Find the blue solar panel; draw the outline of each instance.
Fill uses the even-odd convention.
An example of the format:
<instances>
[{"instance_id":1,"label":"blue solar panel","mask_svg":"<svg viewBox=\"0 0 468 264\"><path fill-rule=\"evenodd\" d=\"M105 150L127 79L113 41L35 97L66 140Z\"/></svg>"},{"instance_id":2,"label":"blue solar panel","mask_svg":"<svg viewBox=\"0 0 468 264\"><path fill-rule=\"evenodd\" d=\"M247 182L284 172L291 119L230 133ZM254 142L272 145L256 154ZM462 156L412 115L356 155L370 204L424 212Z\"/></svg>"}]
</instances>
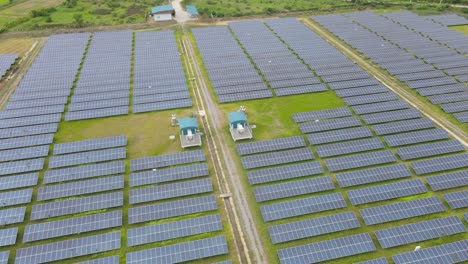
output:
<instances>
[{"instance_id":1,"label":"blue solar panel","mask_svg":"<svg viewBox=\"0 0 468 264\"><path fill-rule=\"evenodd\" d=\"M395 264L404 264L408 263L417 264L433 264L448 263L452 264L457 263L461 263L468 260L468 240L463 240L455 242L432 247L426 248L421 249L421 250L404 253L392 256L392 258Z\"/></svg>"},{"instance_id":2,"label":"blue solar panel","mask_svg":"<svg viewBox=\"0 0 468 264\"><path fill-rule=\"evenodd\" d=\"M369 169L350 172L346 173L336 174L336 179L340 187L347 187L389 180L410 177L411 173L409 169L403 164L394 165Z\"/></svg>"},{"instance_id":3,"label":"blue solar panel","mask_svg":"<svg viewBox=\"0 0 468 264\"><path fill-rule=\"evenodd\" d=\"M458 192L448 193L444 195L444 198L452 209L458 209L468 207L468 191L462 191Z\"/></svg>"},{"instance_id":4,"label":"blue solar panel","mask_svg":"<svg viewBox=\"0 0 468 264\"><path fill-rule=\"evenodd\" d=\"M419 194L428 192L425 186L421 180L411 180L407 181L394 183L365 188L355 190L347 191L348 196L350 200L353 205L357 205L392 199L402 197Z\"/></svg>"},{"instance_id":5,"label":"blue solar panel","mask_svg":"<svg viewBox=\"0 0 468 264\"><path fill-rule=\"evenodd\" d=\"M303 163L295 164L290 165L251 171L247 171L247 176L251 185L277 181L302 177L311 175L315 175L323 173L323 169L320 162L307 162Z\"/></svg>"},{"instance_id":6,"label":"blue solar panel","mask_svg":"<svg viewBox=\"0 0 468 264\"><path fill-rule=\"evenodd\" d=\"M468 186L468 170L464 170L464 171L457 172L441 175L431 177L427 177L426 179L431 188L435 191L443 190L453 188L459 187Z\"/></svg>"}]
</instances>

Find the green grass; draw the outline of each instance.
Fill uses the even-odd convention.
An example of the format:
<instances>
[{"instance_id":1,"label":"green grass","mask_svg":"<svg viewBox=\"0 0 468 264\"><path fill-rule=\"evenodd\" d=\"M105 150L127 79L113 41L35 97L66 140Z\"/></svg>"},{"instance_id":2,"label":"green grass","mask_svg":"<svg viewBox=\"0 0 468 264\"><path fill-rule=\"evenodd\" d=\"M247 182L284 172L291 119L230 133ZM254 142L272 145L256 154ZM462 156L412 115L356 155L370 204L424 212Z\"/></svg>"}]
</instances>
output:
<instances>
[{"instance_id":1,"label":"green grass","mask_svg":"<svg viewBox=\"0 0 468 264\"><path fill-rule=\"evenodd\" d=\"M464 25L460 26L456 26L450 27L453 29L466 35L467 37L468 35L468 25Z\"/></svg>"}]
</instances>

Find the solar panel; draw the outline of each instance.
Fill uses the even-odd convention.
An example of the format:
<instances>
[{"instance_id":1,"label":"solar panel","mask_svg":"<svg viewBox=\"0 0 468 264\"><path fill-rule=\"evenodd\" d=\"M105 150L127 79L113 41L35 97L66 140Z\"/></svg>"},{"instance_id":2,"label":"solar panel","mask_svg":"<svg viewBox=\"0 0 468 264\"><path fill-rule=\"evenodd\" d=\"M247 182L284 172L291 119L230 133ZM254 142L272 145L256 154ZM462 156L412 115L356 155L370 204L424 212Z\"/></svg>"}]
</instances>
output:
<instances>
[{"instance_id":1,"label":"solar panel","mask_svg":"<svg viewBox=\"0 0 468 264\"><path fill-rule=\"evenodd\" d=\"M129 223L132 224L168 218L196 213L212 211L217 209L217 205L214 196L204 196L190 199L178 200L176 201L163 203L145 206L130 208L128 213L129 217Z\"/></svg>"},{"instance_id":2,"label":"solar panel","mask_svg":"<svg viewBox=\"0 0 468 264\"><path fill-rule=\"evenodd\" d=\"M440 175L431 177L427 177L426 179L431 188L435 191L443 190L453 188L459 187L468 186L468 170L464 170L464 171L457 172Z\"/></svg>"},{"instance_id":3,"label":"solar panel","mask_svg":"<svg viewBox=\"0 0 468 264\"><path fill-rule=\"evenodd\" d=\"M0 162L11 161L27 159L42 157L48 156L49 148L48 144L43 146L30 147L24 148L12 149L0 151Z\"/></svg>"},{"instance_id":4,"label":"solar panel","mask_svg":"<svg viewBox=\"0 0 468 264\"><path fill-rule=\"evenodd\" d=\"M255 197L257 202L261 202L284 198L296 196L305 194L309 194L323 191L328 190L333 190L334 186L332 182L330 177L326 176L327 177L322 177L291 182L274 185L270 185L263 187L259 187L254 189Z\"/></svg>"},{"instance_id":5,"label":"solar panel","mask_svg":"<svg viewBox=\"0 0 468 264\"><path fill-rule=\"evenodd\" d=\"M41 263L62 260L81 256L90 255L102 252L118 249L121 248L120 231L111 233L103 234L58 242L34 246L18 249L16 255L15 263L20 264L24 264Z\"/></svg>"},{"instance_id":6,"label":"solar panel","mask_svg":"<svg viewBox=\"0 0 468 264\"><path fill-rule=\"evenodd\" d=\"M5 225L19 223L23 222L26 210L26 207L14 207L16 208L12 208L0 210L0 225Z\"/></svg>"},{"instance_id":7,"label":"solar panel","mask_svg":"<svg viewBox=\"0 0 468 264\"><path fill-rule=\"evenodd\" d=\"M32 188L28 188L30 189L23 189L14 191L2 192L0 194L0 207L3 207L15 205L29 203L31 202L32 194L33 191Z\"/></svg>"},{"instance_id":8,"label":"solar panel","mask_svg":"<svg viewBox=\"0 0 468 264\"><path fill-rule=\"evenodd\" d=\"M424 157L435 156L444 154L457 152L461 152L465 150L464 146L457 140L453 140L451 141L446 141L426 144L402 148L397 149L397 154L402 160L406 160L420 158Z\"/></svg>"},{"instance_id":9,"label":"solar panel","mask_svg":"<svg viewBox=\"0 0 468 264\"><path fill-rule=\"evenodd\" d=\"M43 240L52 238L84 233L105 229L122 226L122 211L115 211L111 212L103 213L79 217L30 225L26 226L23 238L23 242L29 242Z\"/></svg>"},{"instance_id":10,"label":"solar panel","mask_svg":"<svg viewBox=\"0 0 468 264\"><path fill-rule=\"evenodd\" d=\"M387 163L396 162L397 160L393 153L388 150L386 151L381 151L368 153L349 156L325 160L326 165L330 171L334 172L335 171L347 170L348 169L364 167L381 164Z\"/></svg>"},{"instance_id":11,"label":"solar panel","mask_svg":"<svg viewBox=\"0 0 468 264\"><path fill-rule=\"evenodd\" d=\"M127 264L150 263L175 263L184 262L227 254L228 250L226 238L223 236L209 238L160 247L127 253Z\"/></svg>"},{"instance_id":12,"label":"solar panel","mask_svg":"<svg viewBox=\"0 0 468 264\"><path fill-rule=\"evenodd\" d=\"M443 263L460 263L468 260L468 240L463 240L455 242L432 247L420 249L420 250L395 255L391 256L395 264L414 263L414 264Z\"/></svg>"},{"instance_id":13,"label":"solar panel","mask_svg":"<svg viewBox=\"0 0 468 264\"><path fill-rule=\"evenodd\" d=\"M68 143L56 144L54 146L54 155L66 154L70 153L79 152L109 148L127 146L127 136L118 136L116 137L103 138L97 139L89 140L73 142Z\"/></svg>"},{"instance_id":14,"label":"solar panel","mask_svg":"<svg viewBox=\"0 0 468 264\"><path fill-rule=\"evenodd\" d=\"M34 205L32 208L31 216L31 220L35 220L48 218L85 212L114 207L118 207L123 205L123 192L115 192L106 194L96 195L73 199Z\"/></svg>"},{"instance_id":15,"label":"solar panel","mask_svg":"<svg viewBox=\"0 0 468 264\"><path fill-rule=\"evenodd\" d=\"M217 262L214 264L232 264L232 261L228 260L227 261Z\"/></svg>"},{"instance_id":16,"label":"solar panel","mask_svg":"<svg viewBox=\"0 0 468 264\"><path fill-rule=\"evenodd\" d=\"M125 161L117 161L115 162L111 162L88 165L76 167L53 170L46 171L43 180L44 184L76 180L83 179L100 176L116 174L125 172Z\"/></svg>"},{"instance_id":17,"label":"solar panel","mask_svg":"<svg viewBox=\"0 0 468 264\"><path fill-rule=\"evenodd\" d=\"M463 113L458 113L454 114L454 116L459 122L464 123L468 123L468 112L461 112Z\"/></svg>"},{"instance_id":18,"label":"solar panel","mask_svg":"<svg viewBox=\"0 0 468 264\"><path fill-rule=\"evenodd\" d=\"M199 177L204 176L208 176L209 173L207 163L202 163L200 164L196 164L185 166L181 166L172 168L168 168L160 169L153 171L149 171L130 174L130 186L133 187L151 184L168 182Z\"/></svg>"},{"instance_id":19,"label":"solar panel","mask_svg":"<svg viewBox=\"0 0 468 264\"><path fill-rule=\"evenodd\" d=\"M237 152L241 155L247 155L259 153L288 149L292 148L305 147L305 142L302 136L296 136L294 137L284 138L265 141L256 142L240 144L236 144Z\"/></svg>"},{"instance_id":20,"label":"solar panel","mask_svg":"<svg viewBox=\"0 0 468 264\"><path fill-rule=\"evenodd\" d=\"M179 197L187 196L197 194L211 192L213 191L213 186L210 179L201 179L197 180L187 181L151 187L130 190L129 197L129 204L135 204L142 203L152 201L156 201Z\"/></svg>"},{"instance_id":21,"label":"solar panel","mask_svg":"<svg viewBox=\"0 0 468 264\"><path fill-rule=\"evenodd\" d=\"M205 156L202 150L197 150L195 151L190 151L172 154L135 159L130 161L130 165L131 171L136 171L150 169L165 167L190 163L201 162L206 160Z\"/></svg>"},{"instance_id":22,"label":"solar panel","mask_svg":"<svg viewBox=\"0 0 468 264\"><path fill-rule=\"evenodd\" d=\"M425 174L436 172L443 171L460 168L464 168L468 167L468 154L461 154L452 156L437 158L426 160L414 162L411 163L411 167L415 170L416 174L420 175Z\"/></svg>"},{"instance_id":23,"label":"solar panel","mask_svg":"<svg viewBox=\"0 0 468 264\"><path fill-rule=\"evenodd\" d=\"M444 195L444 198L452 209L457 209L461 208L468 207L468 191L462 191L458 192L448 193Z\"/></svg>"},{"instance_id":24,"label":"solar panel","mask_svg":"<svg viewBox=\"0 0 468 264\"><path fill-rule=\"evenodd\" d=\"M404 101L400 100L397 101L383 102L382 102L370 104L358 105L352 107L356 114L362 115L363 114L368 114L382 112L390 111L395 110L406 109L410 107L409 104Z\"/></svg>"},{"instance_id":25,"label":"solar panel","mask_svg":"<svg viewBox=\"0 0 468 264\"><path fill-rule=\"evenodd\" d=\"M124 176L117 176L113 177L109 177L75 182L55 185L50 185L38 188L37 200L40 201L48 200L66 197L82 195L113 190L120 189L124 189Z\"/></svg>"},{"instance_id":26,"label":"solar panel","mask_svg":"<svg viewBox=\"0 0 468 264\"><path fill-rule=\"evenodd\" d=\"M323 169L320 162L304 162L306 163L294 164L290 165L251 171L247 171L247 176L251 185L277 181L302 177L304 176L315 175L323 173Z\"/></svg>"},{"instance_id":27,"label":"solar panel","mask_svg":"<svg viewBox=\"0 0 468 264\"><path fill-rule=\"evenodd\" d=\"M9 128L26 126L53 123L59 123L61 119L61 115L59 112L58 114L38 115L40 116L24 117L13 118L2 120L1 120L0 124L0 128Z\"/></svg>"},{"instance_id":28,"label":"solar panel","mask_svg":"<svg viewBox=\"0 0 468 264\"><path fill-rule=\"evenodd\" d=\"M120 263L119 256L109 256L111 257L106 257L82 262L76 263L79 264L118 264Z\"/></svg>"},{"instance_id":29,"label":"solar panel","mask_svg":"<svg viewBox=\"0 0 468 264\"><path fill-rule=\"evenodd\" d=\"M37 135L44 134L48 134L57 132L58 125L57 123L53 123L51 124L46 124L31 126L20 127L12 128L0 129L0 139L12 138L19 137Z\"/></svg>"},{"instance_id":30,"label":"solar panel","mask_svg":"<svg viewBox=\"0 0 468 264\"><path fill-rule=\"evenodd\" d=\"M366 127L357 127L359 128L340 129L342 130L323 132L306 135L310 144L315 145L334 142L343 141L347 140L363 138L372 137L371 131Z\"/></svg>"},{"instance_id":31,"label":"solar panel","mask_svg":"<svg viewBox=\"0 0 468 264\"><path fill-rule=\"evenodd\" d=\"M263 218L265 222L292 217L314 213L346 207L346 203L341 193L335 193L326 195L316 196L308 198L290 201L286 202L263 206L260 208Z\"/></svg>"},{"instance_id":32,"label":"solar panel","mask_svg":"<svg viewBox=\"0 0 468 264\"><path fill-rule=\"evenodd\" d=\"M45 145L52 144L54 135L52 134L45 134L43 135L39 135L22 137L5 139L0 140L0 150L10 149L14 149L24 147L34 146L41 145Z\"/></svg>"},{"instance_id":33,"label":"solar panel","mask_svg":"<svg viewBox=\"0 0 468 264\"><path fill-rule=\"evenodd\" d=\"M16 241L18 231L18 227L13 227L15 228L1 229L0 230L0 246L4 246L13 245L17 242Z\"/></svg>"},{"instance_id":34,"label":"solar panel","mask_svg":"<svg viewBox=\"0 0 468 264\"><path fill-rule=\"evenodd\" d=\"M42 115L59 113L63 113L64 109L64 105L57 105L53 106L46 106L31 108L16 109L8 110L4 110L0 112L0 119L5 119L14 118L25 117Z\"/></svg>"},{"instance_id":35,"label":"solar panel","mask_svg":"<svg viewBox=\"0 0 468 264\"><path fill-rule=\"evenodd\" d=\"M388 264L388 262L386 258L377 258L379 259L375 259L362 262L356 263L359 264Z\"/></svg>"},{"instance_id":36,"label":"solar panel","mask_svg":"<svg viewBox=\"0 0 468 264\"><path fill-rule=\"evenodd\" d=\"M10 251L0 251L0 263L2 264L6 264L8 263L9 255Z\"/></svg>"},{"instance_id":37,"label":"solar panel","mask_svg":"<svg viewBox=\"0 0 468 264\"><path fill-rule=\"evenodd\" d=\"M450 138L448 134L445 130L441 129L432 129L430 130L426 130L406 133L395 135L385 136L384 139L387 144L391 147L394 147L406 145L420 143Z\"/></svg>"},{"instance_id":38,"label":"solar panel","mask_svg":"<svg viewBox=\"0 0 468 264\"><path fill-rule=\"evenodd\" d=\"M394 165L369 169L350 172L346 173L336 174L335 176L338 183L340 187L348 187L371 183L403 178L412 176L410 170L403 164Z\"/></svg>"},{"instance_id":39,"label":"solar panel","mask_svg":"<svg viewBox=\"0 0 468 264\"><path fill-rule=\"evenodd\" d=\"M99 109L87 110L72 112L67 112L65 116L65 121L71 121L80 120L91 119L95 118L106 117L122 115L127 115L128 113L128 107L126 106L119 106L115 107L105 108Z\"/></svg>"},{"instance_id":40,"label":"solar panel","mask_svg":"<svg viewBox=\"0 0 468 264\"><path fill-rule=\"evenodd\" d=\"M421 115L419 111L415 109L407 109L403 110L398 110L387 112L362 115L361 116L366 124L370 125L373 124L384 123L403 120L412 119L416 119L421 117Z\"/></svg>"},{"instance_id":41,"label":"solar panel","mask_svg":"<svg viewBox=\"0 0 468 264\"><path fill-rule=\"evenodd\" d=\"M405 225L395 227L376 231L375 233L382 248L389 248L398 246L442 237L465 232L466 230L465 226L457 216L451 216L444 218L440 218L432 220Z\"/></svg>"},{"instance_id":42,"label":"solar panel","mask_svg":"<svg viewBox=\"0 0 468 264\"><path fill-rule=\"evenodd\" d=\"M350 200L353 205L357 205L392 199L402 197L425 193L428 191L421 180L411 180L409 181L399 182L371 187L353 190L347 191L348 196Z\"/></svg>"},{"instance_id":43,"label":"solar panel","mask_svg":"<svg viewBox=\"0 0 468 264\"><path fill-rule=\"evenodd\" d=\"M447 113L453 113L457 112L468 111L468 104L465 102L456 102L454 103L444 104L440 107Z\"/></svg>"},{"instance_id":44,"label":"solar panel","mask_svg":"<svg viewBox=\"0 0 468 264\"><path fill-rule=\"evenodd\" d=\"M299 239L333 233L360 227L360 223L353 212L348 212L322 217L316 218L272 226L268 228L273 245L274 244L297 240Z\"/></svg>"},{"instance_id":45,"label":"solar panel","mask_svg":"<svg viewBox=\"0 0 468 264\"><path fill-rule=\"evenodd\" d=\"M158 111L170 109L185 108L192 107L192 103L191 99L182 99L178 100L158 102L157 102L141 104L135 104L133 107L133 113L141 113L145 112Z\"/></svg>"},{"instance_id":46,"label":"solar panel","mask_svg":"<svg viewBox=\"0 0 468 264\"><path fill-rule=\"evenodd\" d=\"M352 115L351 111L346 107L342 107L344 108L340 108L328 110L324 110L311 112L307 112L295 114L293 116L294 121L297 123L312 121L323 119L335 118L340 117L352 116Z\"/></svg>"},{"instance_id":47,"label":"solar panel","mask_svg":"<svg viewBox=\"0 0 468 264\"><path fill-rule=\"evenodd\" d=\"M352 116L354 117L348 117L336 119L322 120L324 121L314 122L310 122L302 123L300 124L300 128L302 133L308 133L325 131L351 127L361 126L362 124L359 118Z\"/></svg>"},{"instance_id":48,"label":"solar panel","mask_svg":"<svg viewBox=\"0 0 468 264\"><path fill-rule=\"evenodd\" d=\"M372 138L370 139L366 139L346 142L340 143L331 144L319 146L316 147L316 151L321 158L341 155L360 152L379 149L383 149L384 146L380 139L376 138Z\"/></svg>"},{"instance_id":49,"label":"solar panel","mask_svg":"<svg viewBox=\"0 0 468 264\"><path fill-rule=\"evenodd\" d=\"M397 95L391 92L386 92L388 93L383 93L367 95L356 96L343 98L343 99L348 106L352 106L366 104L381 102L391 101L399 99Z\"/></svg>"},{"instance_id":50,"label":"solar panel","mask_svg":"<svg viewBox=\"0 0 468 264\"><path fill-rule=\"evenodd\" d=\"M399 203L395 203L387 205L380 206L362 209L360 211L366 225L373 225L391 222L410 218L419 216L432 214L434 213L445 212L445 207L442 203L438 197L430 197Z\"/></svg>"},{"instance_id":51,"label":"solar panel","mask_svg":"<svg viewBox=\"0 0 468 264\"><path fill-rule=\"evenodd\" d=\"M54 156L49 159L49 168L58 168L89 163L93 163L105 161L109 161L119 159L126 159L126 147L121 147L119 148L107 149L103 150L99 150L84 152Z\"/></svg>"},{"instance_id":52,"label":"solar panel","mask_svg":"<svg viewBox=\"0 0 468 264\"><path fill-rule=\"evenodd\" d=\"M409 120L397 122L381 124L372 126L374 131L378 135L385 135L397 133L417 130L436 127L435 126L434 124L431 120L427 119L412 119L414 120Z\"/></svg>"},{"instance_id":53,"label":"solar panel","mask_svg":"<svg viewBox=\"0 0 468 264\"><path fill-rule=\"evenodd\" d=\"M382 85L375 85L373 86L366 86L354 88L335 90L336 95L340 97L346 97L364 95L370 94L383 93L388 91L388 88Z\"/></svg>"},{"instance_id":54,"label":"solar panel","mask_svg":"<svg viewBox=\"0 0 468 264\"><path fill-rule=\"evenodd\" d=\"M31 173L29 174L24 174L12 176L4 177L0 177L0 190L6 190L19 188L24 187L34 186L36 185L38 181L39 173Z\"/></svg>"},{"instance_id":55,"label":"solar panel","mask_svg":"<svg viewBox=\"0 0 468 264\"><path fill-rule=\"evenodd\" d=\"M363 233L361 234L343 237L295 247L278 250L278 256L282 264L302 264L319 263L324 261L331 260L364 253L376 251L376 248L369 234L367 233Z\"/></svg>"},{"instance_id":56,"label":"solar panel","mask_svg":"<svg viewBox=\"0 0 468 264\"><path fill-rule=\"evenodd\" d=\"M284 151L280 151L264 154L258 154L256 155L243 157L241 160L242 164L245 169L249 169L269 166L295 162L315 159L313 152L308 148L302 148L300 149L288 150Z\"/></svg>"},{"instance_id":57,"label":"solar panel","mask_svg":"<svg viewBox=\"0 0 468 264\"><path fill-rule=\"evenodd\" d=\"M128 246L134 246L163 241L200 234L222 230L222 223L219 215L211 215L177 221L155 225L141 227L128 230Z\"/></svg>"}]
</instances>

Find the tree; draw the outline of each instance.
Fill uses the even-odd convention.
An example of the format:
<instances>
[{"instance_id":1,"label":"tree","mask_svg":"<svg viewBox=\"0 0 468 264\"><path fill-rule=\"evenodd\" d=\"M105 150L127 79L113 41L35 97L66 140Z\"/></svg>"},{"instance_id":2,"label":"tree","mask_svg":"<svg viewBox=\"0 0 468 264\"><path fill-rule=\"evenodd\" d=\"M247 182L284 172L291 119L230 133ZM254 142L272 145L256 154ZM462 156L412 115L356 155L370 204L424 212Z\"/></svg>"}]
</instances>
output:
<instances>
[{"instance_id":1,"label":"tree","mask_svg":"<svg viewBox=\"0 0 468 264\"><path fill-rule=\"evenodd\" d=\"M83 20L83 15L81 14L76 14L72 17L74 18L74 23L76 27L83 27L85 23L84 18Z\"/></svg>"}]
</instances>

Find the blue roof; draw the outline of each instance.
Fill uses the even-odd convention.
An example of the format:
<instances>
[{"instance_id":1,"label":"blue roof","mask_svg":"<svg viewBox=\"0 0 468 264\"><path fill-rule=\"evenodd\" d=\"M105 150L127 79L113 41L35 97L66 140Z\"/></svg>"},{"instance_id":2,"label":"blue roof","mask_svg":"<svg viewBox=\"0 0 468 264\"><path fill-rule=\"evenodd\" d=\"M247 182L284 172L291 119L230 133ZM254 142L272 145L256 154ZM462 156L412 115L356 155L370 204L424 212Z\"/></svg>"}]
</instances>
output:
<instances>
[{"instance_id":1,"label":"blue roof","mask_svg":"<svg viewBox=\"0 0 468 264\"><path fill-rule=\"evenodd\" d=\"M166 5L162 6L157 6L152 8L152 14L159 13L159 12L174 11L173 7L171 6L173 5Z\"/></svg>"},{"instance_id":2,"label":"blue roof","mask_svg":"<svg viewBox=\"0 0 468 264\"><path fill-rule=\"evenodd\" d=\"M199 15L199 14L196 7L191 5L187 5L186 8L186 10L189 14L194 15Z\"/></svg>"},{"instance_id":3,"label":"blue roof","mask_svg":"<svg viewBox=\"0 0 468 264\"><path fill-rule=\"evenodd\" d=\"M243 123L247 121L246 117L244 112L239 111L237 112L232 112L228 114L229 122L232 124L239 123Z\"/></svg>"},{"instance_id":4,"label":"blue roof","mask_svg":"<svg viewBox=\"0 0 468 264\"><path fill-rule=\"evenodd\" d=\"M181 130L190 129L194 129L198 128L198 124L196 119L194 118L181 118L183 119L178 119L178 122Z\"/></svg>"}]
</instances>

